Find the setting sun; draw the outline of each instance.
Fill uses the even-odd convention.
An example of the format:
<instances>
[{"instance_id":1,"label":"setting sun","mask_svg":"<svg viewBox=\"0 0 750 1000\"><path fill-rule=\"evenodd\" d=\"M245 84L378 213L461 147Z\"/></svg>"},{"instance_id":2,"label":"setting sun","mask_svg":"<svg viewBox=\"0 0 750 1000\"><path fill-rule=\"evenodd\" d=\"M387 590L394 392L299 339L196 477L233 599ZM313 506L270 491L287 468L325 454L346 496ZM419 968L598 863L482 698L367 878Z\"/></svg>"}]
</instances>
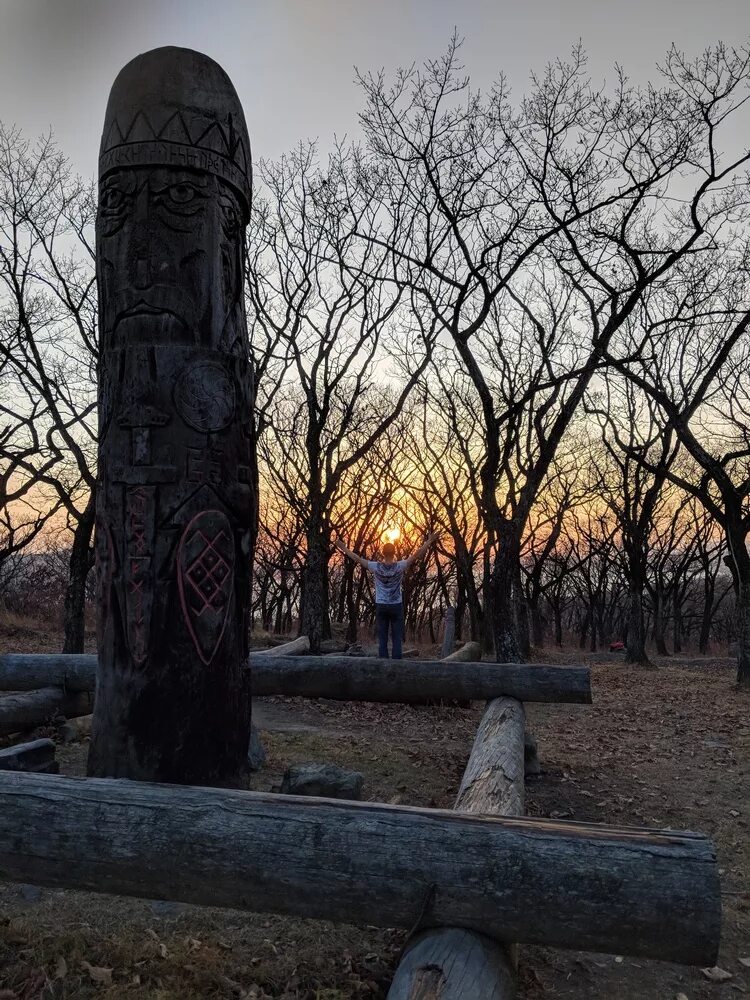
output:
<instances>
[{"instance_id":1,"label":"setting sun","mask_svg":"<svg viewBox=\"0 0 750 1000\"><path fill-rule=\"evenodd\" d=\"M400 539L401 533L400 528L396 527L385 530L384 535L385 539L390 543L394 543Z\"/></svg>"}]
</instances>

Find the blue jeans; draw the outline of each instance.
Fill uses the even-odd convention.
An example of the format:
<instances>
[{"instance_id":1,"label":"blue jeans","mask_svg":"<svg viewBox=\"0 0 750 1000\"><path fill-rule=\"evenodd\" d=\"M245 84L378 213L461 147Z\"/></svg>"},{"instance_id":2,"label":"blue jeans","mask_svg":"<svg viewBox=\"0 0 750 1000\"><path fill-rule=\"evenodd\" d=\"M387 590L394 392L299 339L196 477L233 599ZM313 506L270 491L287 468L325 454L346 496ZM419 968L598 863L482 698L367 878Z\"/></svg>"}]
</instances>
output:
<instances>
[{"instance_id":1,"label":"blue jeans","mask_svg":"<svg viewBox=\"0 0 750 1000\"><path fill-rule=\"evenodd\" d=\"M403 615L403 606L401 602L397 604L376 604L376 620L379 649L379 657L388 658L388 635L390 627L392 645L392 659L402 659Z\"/></svg>"}]
</instances>

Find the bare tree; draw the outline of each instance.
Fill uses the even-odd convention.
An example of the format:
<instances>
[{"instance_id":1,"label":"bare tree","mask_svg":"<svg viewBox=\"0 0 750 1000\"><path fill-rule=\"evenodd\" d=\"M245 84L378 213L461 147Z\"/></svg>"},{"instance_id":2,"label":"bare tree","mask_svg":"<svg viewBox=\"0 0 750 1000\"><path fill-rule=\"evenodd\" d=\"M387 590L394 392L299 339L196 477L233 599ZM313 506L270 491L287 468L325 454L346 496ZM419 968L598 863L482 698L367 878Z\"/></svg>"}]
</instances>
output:
<instances>
[{"instance_id":1,"label":"bare tree","mask_svg":"<svg viewBox=\"0 0 750 1000\"><path fill-rule=\"evenodd\" d=\"M0 272L3 332L0 353L12 383L3 400L3 416L26 431L3 440L1 458L36 489L40 499L46 490L46 509L59 507L64 511L71 536L68 585L65 600L65 652L82 651L86 577L91 565L95 510L96 428L95 424L96 310L92 245L90 241L95 208L91 186L78 179L49 136L32 145L15 128L0 127Z\"/></svg>"},{"instance_id":2,"label":"bare tree","mask_svg":"<svg viewBox=\"0 0 750 1000\"><path fill-rule=\"evenodd\" d=\"M342 149L322 171L317 165L315 147L309 143L276 164L262 163L259 172L264 192L256 201L248 286L255 322L286 345L297 386L288 388L276 399L263 440L267 468L292 503L300 504L305 536L305 557L302 580L301 632L308 635L314 652L329 633L328 563L331 552L331 511L344 476L360 462L377 440L399 417L410 391L429 361L431 335L411 310L401 310L402 288L385 280L389 254L358 235L369 209L369 192L359 181L355 161ZM394 335L415 360L415 368L391 395L375 379L385 336Z\"/></svg>"},{"instance_id":3,"label":"bare tree","mask_svg":"<svg viewBox=\"0 0 750 1000\"><path fill-rule=\"evenodd\" d=\"M486 98L471 90L460 69L455 38L444 58L398 74L390 86L382 75L361 78L367 104L361 116L379 189L378 216L388 215L396 238L390 241L394 270L449 336L475 390L483 421L482 516L495 551L491 598L496 654L505 660L519 656L512 601L523 533L532 506L555 453L592 378L618 330L642 307L645 295L684 259L712 242L704 219L709 216L718 225L729 213L711 196L727 179L726 167L716 166L716 139L734 108L732 97L709 106L695 93L715 72L710 58L689 68L673 51L667 60L663 85L639 91L620 73L611 89L601 90L587 79L583 53L576 49L570 62L551 65L514 111L502 78ZM535 335L540 353L532 381L514 401L512 415L525 407L533 411L527 425L531 429L510 502L503 497L503 450L508 439L508 407L498 394L486 362L507 355L513 365L518 344L507 349L508 316L515 310L517 330L523 316L527 336ZM720 49L716 58L724 60L730 89L746 85L746 58ZM688 211L672 214L669 197L675 185L687 190ZM385 231L376 238L388 244ZM744 157L730 165L740 169Z\"/></svg>"}]
</instances>

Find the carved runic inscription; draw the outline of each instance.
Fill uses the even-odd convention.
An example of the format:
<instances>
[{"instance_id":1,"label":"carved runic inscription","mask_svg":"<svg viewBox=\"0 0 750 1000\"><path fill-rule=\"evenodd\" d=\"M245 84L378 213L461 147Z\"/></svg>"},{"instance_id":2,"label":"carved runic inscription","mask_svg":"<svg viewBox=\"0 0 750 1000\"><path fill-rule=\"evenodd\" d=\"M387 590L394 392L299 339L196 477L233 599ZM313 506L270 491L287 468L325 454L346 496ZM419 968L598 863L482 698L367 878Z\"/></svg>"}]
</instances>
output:
<instances>
[{"instance_id":1,"label":"carved runic inscription","mask_svg":"<svg viewBox=\"0 0 750 1000\"><path fill-rule=\"evenodd\" d=\"M208 57L186 49L162 48L138 56L120 72L110 93L100 152L97 244L100 332L100 410L98 522L110 530L100 547L102 584L98 620L99 668L89 761L89 774L197 784L237 783L244 773L250 726L250 689L245 670L256 471L252 427L253 390L243 292L244 230L250 215L251 176L248 138L241 105L225 72Z\"/></svg>"},{"instance_id":2,"label":"carved runic inscription","mask_svg":"<svg viewBox=\"0 0 750 1000\"><path fill-rule=\"evenodd\" d=\"M127 632L130 651L135 662L142 665L148 654L148 637L153 601L151 570L152 564L152 537L154 514L154 487L137 486L126 489L126 537L127 541L126 572Z\"/></svg>"}]
</instances>

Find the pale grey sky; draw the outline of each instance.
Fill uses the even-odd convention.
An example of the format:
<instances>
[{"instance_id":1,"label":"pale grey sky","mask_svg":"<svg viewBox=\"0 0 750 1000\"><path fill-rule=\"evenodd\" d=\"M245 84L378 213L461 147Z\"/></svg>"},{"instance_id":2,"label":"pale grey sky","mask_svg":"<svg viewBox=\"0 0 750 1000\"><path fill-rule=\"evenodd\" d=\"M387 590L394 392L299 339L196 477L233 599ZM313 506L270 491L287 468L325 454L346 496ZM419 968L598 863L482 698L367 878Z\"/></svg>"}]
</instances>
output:
<instances>
[{"instance_id":1,"label":"pale grey sky","mask_svg":"<svg viewBox=\"0 0 750 1000\"><path fill-rule=\"evenodd\" d=\"M317 137L325 147L333 134L356 134L361 97L354 83L354 68L392 70L443 53L455 25L465 40L462 57L474 85L486 87L503 69L518 96L526 87L531 70L541 70L547 61L567 54L580 37L588 51L593 79L611 78L613 64L619 61L638 83L656 77L655 66L673 41L693 55L717 40L739 45L750 37L750 0L494 0L230 0L0 0L0 121L17 124L30 136L52 127L61 146L82 173L93 177L106 99L115 74L135 54L160 45L175 44L201 50L219 62L230 75L244 105L254 156L276 157L304 137Z\"/></svg>"}]
</instances>

